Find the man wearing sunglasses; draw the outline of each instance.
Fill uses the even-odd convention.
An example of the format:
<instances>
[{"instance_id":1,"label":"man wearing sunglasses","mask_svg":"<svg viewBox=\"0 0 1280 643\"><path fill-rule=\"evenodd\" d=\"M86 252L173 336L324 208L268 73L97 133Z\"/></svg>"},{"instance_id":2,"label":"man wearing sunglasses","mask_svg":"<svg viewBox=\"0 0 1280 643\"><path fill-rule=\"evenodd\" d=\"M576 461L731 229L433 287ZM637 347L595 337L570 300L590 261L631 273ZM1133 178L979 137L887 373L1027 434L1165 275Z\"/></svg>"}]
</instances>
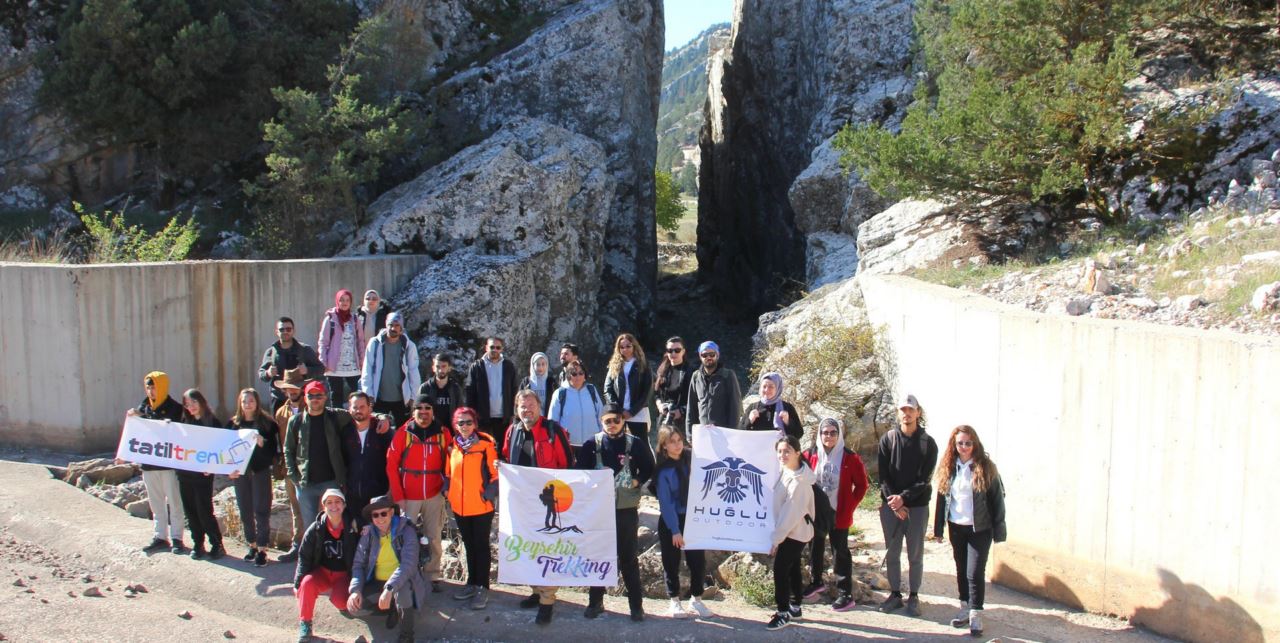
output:
<instances>
[{"instance_id":1,"label":"man wearing sunglasses","mask_svg":"<svg viewBox=\"0 0 1280 643\"><path fill-rule=\"evenodd\" d=\"M306 412L295 415L289 419L286 431L284 454L287 475L297 488L303 516L310 516L320 510L320 499L327 490L341 488L346 482L346 465L342 452L341 435L351 429L352 419L347 410L327 408L328 395L324 382L312 381L303 388L306 404Z\"/></svg>"},{"instance_id":2,"label":"man wearing sunglasses","mask_svg":"<svg viewBox=\"0 0 1280 643\"><path fill-rule=\"evenodd\" d=\"M353 561L347 601L348 610L352 616L364 616L374 612L387 613L386 627L393 630L399 624L398 640L404 642L414 640L415 611L426 598L425 583L417 565L419 554L418 534L411 521L399 515L399 508L389 495L374 499L362 512L368 524L363 528Z\"/></svg>"},{"instance_id":3,"label":"man wearing sunglasses","mask_svg":"<svg viewBox=\"0 0 1280 643\"><path fill-rule=\"evenodd\" d=\"M447 451L452 445L452 437L435 418L431 396L418 395L414 404L411 419L398 429L387 452L386 471L390 486L390 495L395 502L403 504L406 518L415 523L425 540L431 556L424 572L432 581L432 591L440 592L441 566L442 557L441 534L445 519L444 472Z\"/></svg>"},{"instance_id":4,"label":"man wearing sunglasses","mask_svg":"<svg viewBox=\"0 0 1280 643\"><path fill-rule=\"evenodd\" d=\"M703 365L692 374L688 399L688 426L690 438L694 427L698 425L710 425L722 427L737 427L741 408L741 394L740 387L736 374L731 370L720 365L720 351L715 341L704 341L699 347L699 355Z\"/></svg>"},{"instance_id":5,"label":"man wearing sunglasses","mask_svg":"<svg viewBox=\"0 0 1280 643\"><path fill-rule=\"evenodd\" d=\"M274 384L282 380L286 371L293 370L307 379L317 379L323 376L324 368L314 348L294 338L295 324L290 317L280 317L276 324L275 333L278 340L266 349L258 373L259 379L270 384L273 404L272 412L277 410L286 403L286 394L284 390Z\"/></svg>"}]
</instances>

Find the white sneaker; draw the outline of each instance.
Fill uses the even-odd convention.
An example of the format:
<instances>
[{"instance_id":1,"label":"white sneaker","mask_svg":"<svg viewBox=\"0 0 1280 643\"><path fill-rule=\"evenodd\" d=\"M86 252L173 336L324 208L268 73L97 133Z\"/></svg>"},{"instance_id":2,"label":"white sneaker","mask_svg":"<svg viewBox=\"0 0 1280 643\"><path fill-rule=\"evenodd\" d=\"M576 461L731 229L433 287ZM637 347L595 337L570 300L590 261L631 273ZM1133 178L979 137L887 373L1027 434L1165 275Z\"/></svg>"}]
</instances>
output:
<instances>
[{"instance_id":1,"label":"white sneaker","mask_svg":"<svg viewBox=\"0 0 1280 643\"><path fill-rule=\"evenodd\" d=\"M690 613L685 611L681 604L680 600L677 598L670 598L670 604L667 615L672 618L681 619L689 618Z\"/></svg>"},{"instance_id":2,"label":"white sneaker","mask_svg":"<svg viewBox=\"0 0 1280 643\"><path fill-rule=\"evenodd\" d=\"M699 618L709 618L715 615L701 600L700 597L695 596L690 598L689 603L689 612Z\"/></svg>"},{"instance_id":3,"label":"white sneaker","mask_svg":"<svg viewBox=\"0 0 1280 643\"><path fill-rule=\"evenodd\" d=\"M956 628L963 628L968 626L970 618L970 610L967 602L962 602L958 611L954 617L950 621L951 625Z\"/></svg>"},{"instance_id":4,"label":"white sneaker","mask_svg":"<svg viewBox=\"0 0 1280 643\"><path fill-rule=\"evenodd\" d=\"M969 611L969 627L971 636L978 636L982 634L983 628L981 617L982 610L974 609Z\"/></svg>"}]
</instances>

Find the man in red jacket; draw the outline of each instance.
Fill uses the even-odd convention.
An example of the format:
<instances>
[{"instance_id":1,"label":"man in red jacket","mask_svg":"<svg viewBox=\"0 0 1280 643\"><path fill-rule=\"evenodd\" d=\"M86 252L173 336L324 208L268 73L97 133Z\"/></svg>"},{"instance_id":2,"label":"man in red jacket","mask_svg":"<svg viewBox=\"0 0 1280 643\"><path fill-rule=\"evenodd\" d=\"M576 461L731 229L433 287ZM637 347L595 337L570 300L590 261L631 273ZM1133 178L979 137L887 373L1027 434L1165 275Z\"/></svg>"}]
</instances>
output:
<instances>
[{"instance_id":1,"label":"man in red jacket","mask_svg":"<svg viewBox=\"0 0 1280 643\"><path fill-rule=\"evenodd\" d=\"M422 543L427 546L431 557L423 573L431 580L433 593L443 591L440 584L442 551L441 534L445 518L444 471L447 450L452 444L451 436L434 417L432 397L419 394L414 404L411 419L398 429L387 452L387 473L392 497L403 509L405 517L415 522L421 535Z\"/></svg>"},{"instance_id":2,"label":"man in red jacket","mask_svg":"<svg viewBox=\"0 0 1280 643\"><path fill-rule=\"evenodd\" d=\"M834 507L835 517L829 533L815 533L811 545L811 576L813 581L803 592L804 599L816 599L826 590L823 580L825 541L830 540L833 553L833 566L839 594L832 606L835 611L848 611L857 606L852 596L852 564L848 541L848 532L851 525L854 511L867 492L869 485L865 468L859 456L844 446L842 425L834 418L824 418L819 425L818 445L805 451L803 456L815 473L820 487Z\"/></svg>"}]
</instances>

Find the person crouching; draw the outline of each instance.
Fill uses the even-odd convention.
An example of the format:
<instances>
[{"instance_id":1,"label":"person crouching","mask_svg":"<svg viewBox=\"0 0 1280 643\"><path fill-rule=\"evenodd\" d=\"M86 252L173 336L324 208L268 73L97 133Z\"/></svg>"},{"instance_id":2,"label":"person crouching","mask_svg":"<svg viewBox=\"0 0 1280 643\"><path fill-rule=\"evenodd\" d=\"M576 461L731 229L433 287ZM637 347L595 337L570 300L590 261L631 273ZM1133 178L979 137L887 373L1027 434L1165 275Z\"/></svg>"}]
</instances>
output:
<instances>
[{"instance_id":1,"label":"person crouching","mask_svg":"<svg viewBox=\"0 0 1280 643\"><path fill-rule=\"evenodd\" d=\"M398 641L413 641L415 610L426 595L426 586L418 566L419 547L418 534L412 522L399 515L399 507L390 496L384 495L374 499L364 510L365 519L370 522L362 531L353 562L347 606L352 616L364 616L374 612L387 613L386 627L391 630L399 624Z\"/></svg>"},{"instance_id":2,"label":"person crouching","mask_svg":"<svg viewBox=\"0 0 1280 643\"><path fill-rule=\"evenodd\" d=\"M338 610L343 611L347 608L344 590L348 580L359 536L354 520L348 521L344 516L346 506L345 495L338 489L327 489L319 502L323 510L305 532L300 547L293 585L298 600L300 621L298 641L304 643L311 641L313 632L312 625L315 603L320 594L328 592L330 601Z\"/></svg>"}]
</instances>

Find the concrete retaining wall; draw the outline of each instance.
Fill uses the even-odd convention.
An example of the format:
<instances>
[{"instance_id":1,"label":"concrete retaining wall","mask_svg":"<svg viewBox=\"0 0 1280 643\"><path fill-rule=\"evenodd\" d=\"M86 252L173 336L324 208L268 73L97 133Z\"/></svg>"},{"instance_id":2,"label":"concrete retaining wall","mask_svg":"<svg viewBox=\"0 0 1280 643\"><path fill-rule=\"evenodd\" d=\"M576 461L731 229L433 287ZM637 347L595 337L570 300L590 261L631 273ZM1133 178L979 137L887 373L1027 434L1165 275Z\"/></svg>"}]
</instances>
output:
<instances>
[{"instance_id":1,"label":"concrete retaining wall","mask_svg":"<svg viewBox=\"0 0 1280 643\"><path fill-rule=\"evenodd\" d=\"M401 288L430 261L427 257L399 256L265 262L231 261L104 265L56 265L0 264L0 354L5 359L0 384L0 442L88 451L114 449L125 409L142 399L141 378L152 369L169 373L175 398L192 385L205 393L220 418L228 417L237 390L254 384L264 395L268 388L255 377L264 350L274 341L274 321L283 314L294 318L298 338L314 347L322 313L333 304L333 294L342 286L353 291L358 302L364 290L373 287L386 297Z\"/></svg>"},{"instance_id":2,"label":"concrete retaining wall","mask_svg":"<svg viewBox=\"0 0 1280 643\"><path fill-rule=\"evenodd\" d=\"M1280 558L1273 549L1280 531L1280 513L1273 509L1280 472L1280 340L1224 332L1191 330L1143 323L1050 316L1004 305L986 298L902 277L860 276L872 323L884 326L896 360L896 382L917 395L926 412L929 430L942 447L956 424L972 424L1000 467L1007 488L1009 542L994 548L995 581L1093 611L1126 616L1161 633L1194 641L1280 641Z\"/></svg>"}]
</instances>

